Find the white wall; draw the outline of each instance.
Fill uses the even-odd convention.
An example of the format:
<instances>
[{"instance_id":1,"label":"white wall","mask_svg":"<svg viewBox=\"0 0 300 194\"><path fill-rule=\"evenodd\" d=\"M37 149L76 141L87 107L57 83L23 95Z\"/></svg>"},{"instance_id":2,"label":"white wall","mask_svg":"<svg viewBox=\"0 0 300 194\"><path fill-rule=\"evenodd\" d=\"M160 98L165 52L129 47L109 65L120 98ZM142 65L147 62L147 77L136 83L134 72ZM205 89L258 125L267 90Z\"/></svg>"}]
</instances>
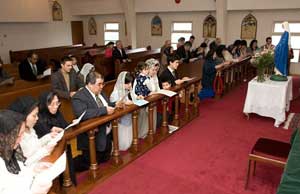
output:
<instances>
[{"instance_id":1,"label":"white wall","mask_svg":"<svg viewBox=\"0 0 300 194\"><path fill-rule=\"evenodd\" d=\"M300 1L298 0L262 0L227 0L227 9L230 10L261 10L265 9L265 10L284 9L295 9L300 8Z\"/></svg>"},{"instance_id":2,"label":"white wall","mask_svg":"<svg viewBox=\"0 0 300 194\"><path fill-rule=\"evenodd\" d=\"M70 15L70 11L66 5L66 2L62 0L58 1L61 3L63 11L63 21L37 22L32 23L26 22L19 23L13 22L0 23L0 55L4 62L9 64L9 50L20 50L29 49L50 47L68 45L72 44L71 30L71 26L70 21L72 18ZM48 9L49 11L52 4L48 4ZM51 18L52 21L52 15Z\"/></svg>"},{"instance_id":3,"label":"white wall","mask_svg":"<svg viewBox=\"0 0 300 194\"><path fill-rule=\"evenodd\" d=\"M169 12L196 11L210 11L215 10L215 1L213 0L181 0L181 4L176 4L174 0L135 0L136 13L137 12Z\"/></svg>"},{"instance_id":4,"label":"white wall","mask_svg":"<svg viewBox=\"0 0 300 194\"><path fill-rule=\"evenodd\" d=\"M123 10L120 1L122 0L70 0L70 4L71 10L72 15L94 15L113 14L118 14L123 13Z\"/></svg>"},{"instance_id":5,"label":"white wall","mask_svg":"<svg viewBox=\"0 0 300 194\"><path fill-rule=\"evenodd\" d=\"M97 35L89 35L88 28L88 21L90 17L91 16L83 16L79 17L83 20L84 26L84 42L88 45L90 46L96 43L99 45L104 45L104 23L111 22L116 22L120 24L119 27L120 27L119 36L120 40L122 40L125 47L127 44L127 40L125 34L125 19L124 15L95 15L97 16L93 16L96 21L97 27Z\"/></svg>"},{"instance_id":6,"label":"white wall","mask_svg":"<svg viewBox=\"0 0 300 194\"><path fill-rule=\"evenodd\" d=\"M193 27L192 32L195 37L196 37L195 41L195 45L200 44L203 40L202 36L203 32L203 22L205 17L209 15L209 12L181 12L177 13L162 13L156 14L159 16L162 20L163 29L162 30L163 36L151 36L151 22L152 18L157 15L152 13L137 14L137 47L144 47L148 45L152 45L152 48L157 48L162 46L165 40L171 39L171 32L172 22L177 21L188 21L193 23ZM216 15L213 12L212 15Z\"/></svg>"},{"instance_id":7,"label":"white wall","mask_svg":"<svg viewBox=\"0 0 300 194\"><path fill-rule=\"evenodd\" d=\"M46 22L50 20L50 16L48 6L48 0L1 0L0 11L0 22Z\"/></svg>"}]
</instances>

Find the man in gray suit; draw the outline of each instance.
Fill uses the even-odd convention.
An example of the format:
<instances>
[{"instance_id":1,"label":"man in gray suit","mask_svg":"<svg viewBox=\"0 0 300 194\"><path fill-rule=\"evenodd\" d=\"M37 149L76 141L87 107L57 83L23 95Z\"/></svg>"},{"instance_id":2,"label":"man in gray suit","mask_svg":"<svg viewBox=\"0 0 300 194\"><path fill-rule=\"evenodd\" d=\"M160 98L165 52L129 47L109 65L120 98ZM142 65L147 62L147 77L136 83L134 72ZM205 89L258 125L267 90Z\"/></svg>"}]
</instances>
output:
<instances>
[{"instance_id":1,"label":"man in gray suit","mask_svg":"<svg viewBox=\"0 0 300 194\"><path fill-rule=\"evenodd\" d=\"M114 107L122 107L122 102L111 103L102 90L104 86L104 79L102 75L96 72L90 72L86 78L86 86L77 92L72 98L72 103L73 111L76 117L80 116L85 110L86 112L84 116L83 116L82 120L86 120L97 117L105 115L110 115L114 113L115 109ZM95 136L95 142L97 154L97 162L103 162L107 161L110 157L112 147L111 145L112 141L111 128L111 123L109 122L98 127ZM89 163L89 142L87 133L83 133L77 136L77 148L83 152L83 159L87 166Z\"/></svg>"},{"instance_id":2,"label":"man in gray suit","mask_svg":"<svg viewBox=\"0 0 300 194\"><path fill-rule=\"evenodd\" d=\"M83 82L81 80L77 75L75 71L72 67L72 59L69 57L63 57L61 61L61 69L51 75L51 78L52 90L57 93L60 98L70 99L76 92L79 89L84 86Z\"/></svg>"}]
</instances>

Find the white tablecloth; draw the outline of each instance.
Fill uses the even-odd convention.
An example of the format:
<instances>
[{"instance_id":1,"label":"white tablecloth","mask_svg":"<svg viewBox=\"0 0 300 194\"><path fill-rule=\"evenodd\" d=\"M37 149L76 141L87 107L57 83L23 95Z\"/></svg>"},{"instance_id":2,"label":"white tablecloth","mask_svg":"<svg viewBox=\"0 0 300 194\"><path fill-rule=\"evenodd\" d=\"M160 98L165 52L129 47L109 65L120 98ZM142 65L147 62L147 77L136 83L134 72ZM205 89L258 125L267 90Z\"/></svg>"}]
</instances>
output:
<instances>
[{"instance_id":1,"label":"white tablecloth","mask_svg":"<svg viewBox=\"0 0 300 194\"><path fill-rule=\"evenodd\" d=\"M255 113L263 116L270 117L275 119L275 126L278 127L281 123L285 121L286 117L285 112L289 110L290 102L293 96L292 93L292 79L289 75L288 81L282 82L273 81L268 79L264 82L257 82L255 78L248 83L248 89L243 112L247 114L251 113Z\"/></svg>"}]
</instances>

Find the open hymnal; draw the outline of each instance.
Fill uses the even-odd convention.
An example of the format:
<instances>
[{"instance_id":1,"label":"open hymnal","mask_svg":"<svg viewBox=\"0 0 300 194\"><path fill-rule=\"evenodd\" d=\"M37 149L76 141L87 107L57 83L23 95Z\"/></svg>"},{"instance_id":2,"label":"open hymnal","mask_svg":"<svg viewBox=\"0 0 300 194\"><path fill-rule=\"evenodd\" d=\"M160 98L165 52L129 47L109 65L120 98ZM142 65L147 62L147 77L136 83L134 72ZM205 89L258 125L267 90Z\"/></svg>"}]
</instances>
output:
<instances>
[{"instance_id":1,"label":"open hymnal","mask_svg":"<svg viewBox=\"0 0 300 194\"><path fill-rule=\"evenodd\" d=\"M65 130L69 129L69 128L74 126L80 123L81 119L82 119L86 112L85 110L77 119L73 120L73 122L66 127Z\"/></svg>"},{"instance_id":2,"label":"open hymnal","mask_svg":"<svg viewBox=\"0 0 300 194\"><path fill-rule=\"evenodd\" d=\"M51 74L51 68L46 69L43 73L43 77L50 76Z\"/></svg>"},{"instance_id":3,"label":"open hymnal","mask_svg":"<svg viewBox=\"0 0 300 194\"><path fill-rule=\"evenodd\" d=\"M178 93L168 90L167 90L162 89L157 92L157 93L165 95L169 97L171 97L177 94Z\"/></svg>"},{"instance_id":4,"label":"open hymnal","mask_svg":"<svg viewBox=\"0 0 300 194\"><path fill-rule=\"evenodd\" d=\"M143 106L149 103L150 102L142 99L139 100L133 100L133 103L138 106Z\"/></svg>"}]
</instances>

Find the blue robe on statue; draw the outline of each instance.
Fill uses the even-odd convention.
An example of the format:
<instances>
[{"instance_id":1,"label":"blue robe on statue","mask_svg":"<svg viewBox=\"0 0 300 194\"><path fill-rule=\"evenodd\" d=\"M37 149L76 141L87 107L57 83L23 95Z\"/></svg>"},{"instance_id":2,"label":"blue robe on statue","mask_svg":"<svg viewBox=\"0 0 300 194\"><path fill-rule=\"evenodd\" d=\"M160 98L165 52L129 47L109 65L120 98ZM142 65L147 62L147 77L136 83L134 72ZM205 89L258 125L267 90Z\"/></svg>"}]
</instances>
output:
<instances>
[{"instance_id":1,"label":"blue robe on statue","mask_svg":"<svg viewBox=\"0 0 300 194\"><path fill-rule=\"evenodd\" d=\"M275 49L275 67L283 76L287 76L287 68L288 56L289 48L288 44L289 38L289 34L286 30L281 37L281 38Z\"/></svg>"}]
</instances>

